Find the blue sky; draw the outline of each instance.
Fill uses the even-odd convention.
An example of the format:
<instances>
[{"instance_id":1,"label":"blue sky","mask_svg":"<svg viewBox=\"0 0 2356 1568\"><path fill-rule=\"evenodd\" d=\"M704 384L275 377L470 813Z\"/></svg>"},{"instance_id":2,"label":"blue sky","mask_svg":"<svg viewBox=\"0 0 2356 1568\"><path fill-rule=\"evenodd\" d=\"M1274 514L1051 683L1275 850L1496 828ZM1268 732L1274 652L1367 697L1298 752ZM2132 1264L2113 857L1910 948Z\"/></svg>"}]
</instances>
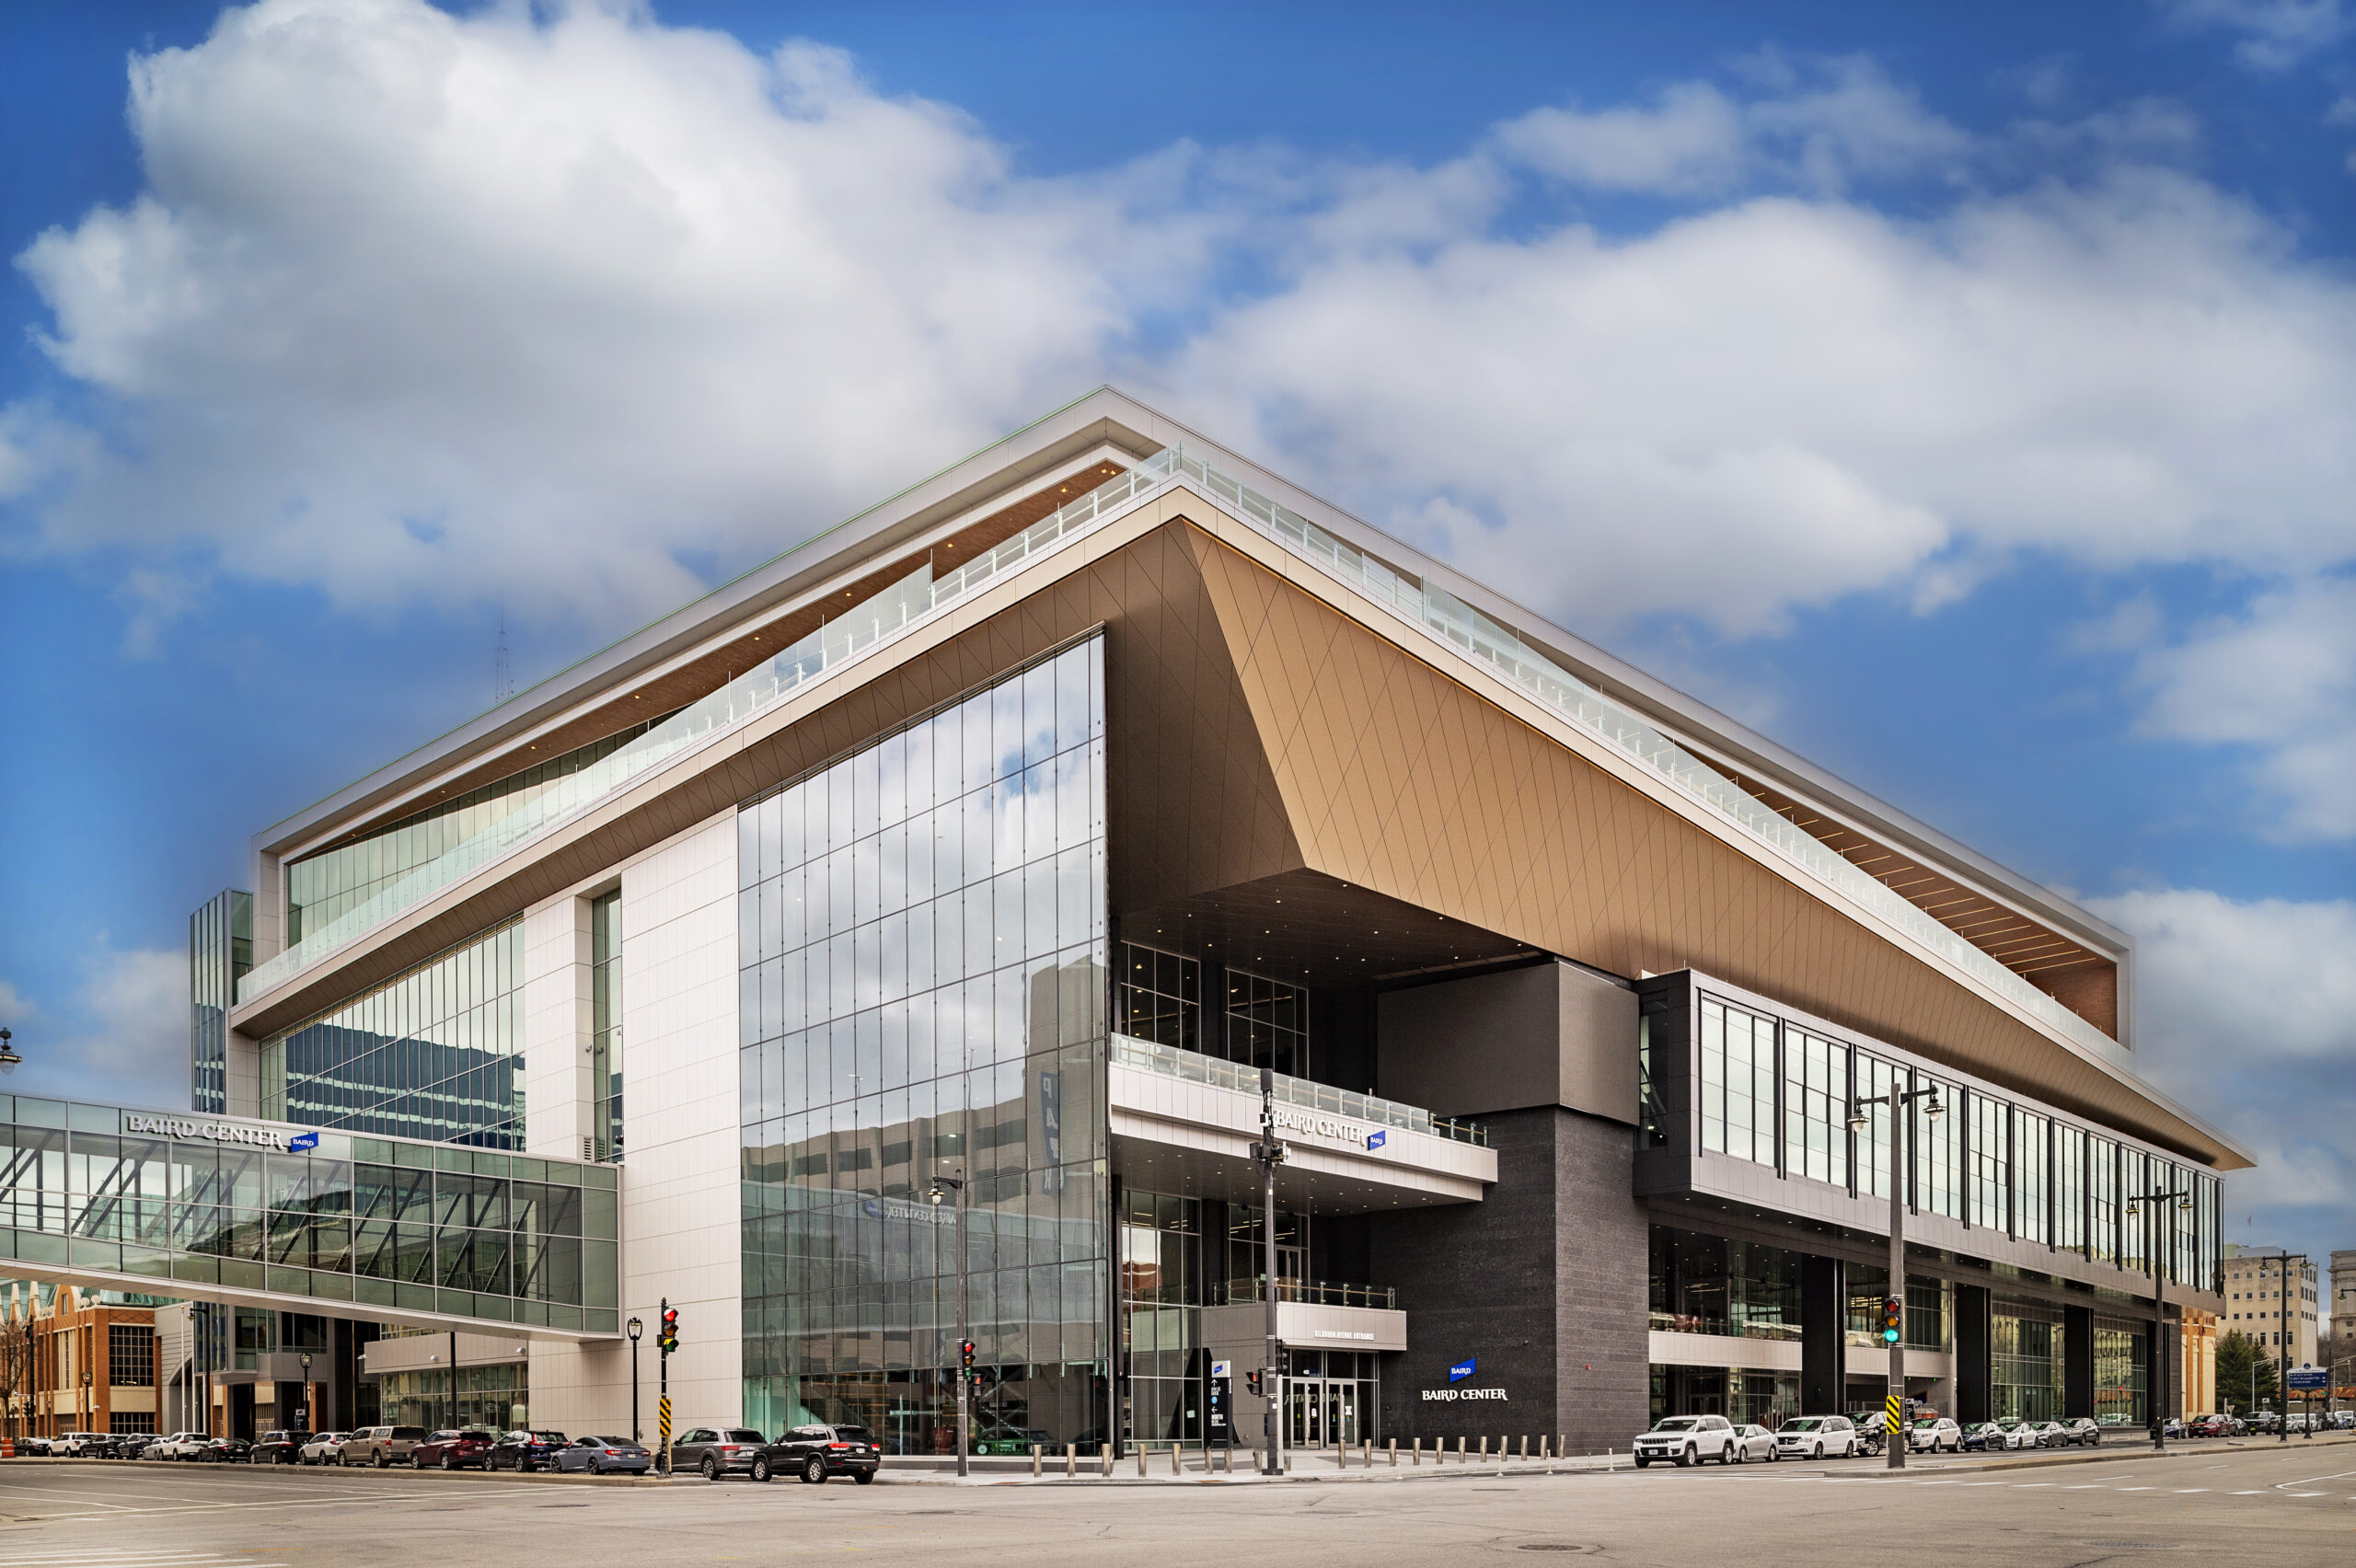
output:
<instances>
[{"instance_id":1,"label":"blue sky","mask_svg":"<svg viewBox=\"0 0 2356 1568\"><path fill-rule=\"evenodd\" d=\"M1112 381L1496 585L2138 935L2148 1070L2268 1157L2229 1188L2233 1239L2356 1246L2356 14L2340 0L2135 0L2081 6L458 6L397 0L77 6L31 0L0 17L0 303L13 329L0 364L0 716L17 743L0 782L0 1016L30 1049L18 1085L176 1101L185 1091L185 916L241 870L248 835L487 706L501 616L524 685L1100 381Z\"/></svg>"}]
</instances>

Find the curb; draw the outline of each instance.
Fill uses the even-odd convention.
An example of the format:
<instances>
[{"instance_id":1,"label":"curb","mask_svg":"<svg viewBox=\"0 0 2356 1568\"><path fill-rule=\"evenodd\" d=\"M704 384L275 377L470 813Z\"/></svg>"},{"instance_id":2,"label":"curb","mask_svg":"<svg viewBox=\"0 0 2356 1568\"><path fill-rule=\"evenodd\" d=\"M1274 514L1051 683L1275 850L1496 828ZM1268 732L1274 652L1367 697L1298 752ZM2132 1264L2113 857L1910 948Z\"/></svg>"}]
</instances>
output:
<instances>
[{"instance_id":1,"label":"curb","mask_svg":"<svg viewBox=\"0 0 2356 1568\"><path fill-rule=\"evenodd\" d=\"M664 1486L676 1478L659 1476L598 1476L538 1470L527 1472L504 1471L416 1470L404 1466L378 1470L372 1466L306 1466L278 1464L204 1464L184 1461L107 1460L83 1459L68 1456L19 1456L0 1460L0 1466L50 1465L138 1473L157 1470L233 1470L248 1473L330 1474L348 1480L364 1476L412 1482L430 1481L436 1483L483 1482L570 1485L624 1486Z\"/></svg>"}]
</instances>

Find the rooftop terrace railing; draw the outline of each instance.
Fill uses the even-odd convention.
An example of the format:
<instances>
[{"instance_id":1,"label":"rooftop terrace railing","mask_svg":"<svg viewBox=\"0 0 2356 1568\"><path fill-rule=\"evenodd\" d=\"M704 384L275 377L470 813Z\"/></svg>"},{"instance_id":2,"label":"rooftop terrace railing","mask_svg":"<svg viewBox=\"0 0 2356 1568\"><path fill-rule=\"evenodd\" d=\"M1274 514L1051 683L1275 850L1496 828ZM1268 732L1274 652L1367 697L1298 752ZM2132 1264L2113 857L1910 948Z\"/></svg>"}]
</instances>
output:
<instances>
[{"instance_id":1,"label":"rooftop terrace railing","mask_svg":"<svg viewBox=\"0 0 2356 1568\"><path fill-rule=\"evenodd\" d=\"M1486 1147L1486 1129L1479 1124L1436 1116L1427 1110L1283 1074L1274 1075L1274 1099L1280 1103L1322 1112L1373 1125L1419 1132L1458 1142ZM1259 1068L1126 1035L1112 1036L1112 1061L1184 1079L1255 1095L1260 1091Z\"/></svg>"},{"instance_id":2,"label":"rooftop terrace railing","mask_svg":"<svg viewBox=\"0 0 2356 1568\"><path fill-rule=\"evenodd\" d=\"M1277 1301L1320 1306L1396 1309L1396 1289L1392 1287L1341 1282L1278 1277L1275 1287ZM1258 1304L1264 1301L1265 1275L1230 1278L1221 1294L1227 1305Z\"/></svg>"},{"instance_id":3,"label":"rooftop terrace railing","mask_svg":"<svg viewBox=\"0 0 2356 1568\"><path fill-rule=\"evenodd\" d=\"M1163 449L937 582L922 568L800 640L768 665L710 695L257 966L238 985L239 1001L248 1000L479 867L583 813L635 778L877 646L1028 559L1091 531L1168 481L1189 478L1294 553L1468 656L1478 659L1782 859L1869 911L2081 1047L2115 1062L2124 1052L2109 1036L1738 785L1720 769L1598 687L1564 669L1507 627L1432 583L1407 577L1178 444Z\"/></svg>"}]
</instances>

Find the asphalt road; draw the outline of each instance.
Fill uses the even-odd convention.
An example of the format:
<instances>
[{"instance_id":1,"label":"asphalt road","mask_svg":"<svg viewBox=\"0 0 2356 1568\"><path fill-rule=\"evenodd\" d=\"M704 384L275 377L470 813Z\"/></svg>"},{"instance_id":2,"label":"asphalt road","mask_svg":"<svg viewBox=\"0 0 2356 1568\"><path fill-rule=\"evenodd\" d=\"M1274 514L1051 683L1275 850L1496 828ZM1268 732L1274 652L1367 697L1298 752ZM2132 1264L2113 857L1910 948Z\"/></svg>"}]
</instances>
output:
<instances>
[{"instance_id":1,"label":"asphalt road","mask_svg":"<svg viewBox=\"0 0 2356 1568\"><path fill-rule=\"evenodd\" d=\"M2292 1442L2289 1447L2187 1445L2174 1456L1994 1470L1979 1458L1923 1460L1898 1481L1872 1461L1503 1478L1479 1471L1260 1485L951 1484L890 1477L873 1487L733 1482L607 1487L468 1477L134 1464L0 1464L0 1568L479 1568L491 1562L542 1568L799 1562L846 1552L935 1568L948 1556L976 1568L1196 1568L1207 1562L1271 1561L1290 1567L1529 1561L1519 1554L1588 1554L1623 1564L1724 1565L1949 1560L1998 1568L2172 1562L2204 1553L2304 1564L2356 1563L2356 1441Z\"/></svg>"}]
</instances>

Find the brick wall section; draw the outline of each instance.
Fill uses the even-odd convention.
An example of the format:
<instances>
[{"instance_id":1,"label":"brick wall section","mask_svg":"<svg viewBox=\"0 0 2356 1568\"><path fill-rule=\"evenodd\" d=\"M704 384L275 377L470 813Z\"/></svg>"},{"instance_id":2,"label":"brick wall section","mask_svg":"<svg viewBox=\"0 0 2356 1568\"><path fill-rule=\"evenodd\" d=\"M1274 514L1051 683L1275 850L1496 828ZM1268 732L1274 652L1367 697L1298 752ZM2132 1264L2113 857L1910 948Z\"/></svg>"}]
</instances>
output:
<instances>
[{"instance_id":1,"label":"brick wall section","mask_svg":"<svg viewBox=\"0 0 2356 1568\"><path fill-rule=\"evenodd\" d=\"M1553 1111L1557 1180L1555 1199L1559 1412L1555 1425L1572 1454L1627 1449L1634 1435L1649 1425L1648 1275L1648 1218L1631 1189L1635 1129L1622 1124L1558 1108Z\"/></svg>"}]
</instances>

